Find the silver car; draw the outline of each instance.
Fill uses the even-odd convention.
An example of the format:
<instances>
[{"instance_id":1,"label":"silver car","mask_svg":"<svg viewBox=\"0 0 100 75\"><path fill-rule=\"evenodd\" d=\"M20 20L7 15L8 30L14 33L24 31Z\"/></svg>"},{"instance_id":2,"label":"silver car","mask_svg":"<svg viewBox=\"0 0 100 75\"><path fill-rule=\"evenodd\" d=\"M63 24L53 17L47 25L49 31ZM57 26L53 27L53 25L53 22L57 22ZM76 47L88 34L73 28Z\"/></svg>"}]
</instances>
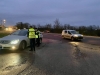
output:
<instances>
[{"instance_id":1,"label":"silver car","mask_svg":"<svg viewBox=\"0 0 100 75\"><path fill-rule=\"evenodd\" d=\"M14 50L19 49L23 50L27 47L30 46L30 41L28 37L27 38L28 29L21 29L23 30L18 30L9 35L2 38L0 38L0 49L7 49ZM41 32L40 33L40 43L42 43L42 40L43 36Z\"/></svg>"},{"instance_id":2,"label":"silver car","mask_svg":"<svg viewBox=\"0 0 100 75\"><path fill-rule=\"evenodd\" d=\"M63 30L61 35L63 39L64 38L65 38L73 40L82 40L83 39L83 35L78 33L76 30Z\"/></svg>"}]
</instances>

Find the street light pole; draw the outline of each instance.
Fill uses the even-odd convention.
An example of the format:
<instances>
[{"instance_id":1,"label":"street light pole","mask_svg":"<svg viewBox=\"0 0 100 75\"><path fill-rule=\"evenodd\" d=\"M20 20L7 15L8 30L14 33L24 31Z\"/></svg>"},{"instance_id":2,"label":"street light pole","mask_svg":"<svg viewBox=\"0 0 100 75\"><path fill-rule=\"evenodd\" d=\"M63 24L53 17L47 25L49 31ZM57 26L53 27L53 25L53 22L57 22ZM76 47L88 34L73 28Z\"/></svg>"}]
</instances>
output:
<instances>
[{"instance_id":1,"label":"street light pole","mask_svg":"<svg viewBox=\"0 0 100 75\"><path fill-rule=\"evenodd\" d=\"M4 28L5 26L6 20L4 18L3 23Z\"/></svg>"},{"instance_id":2,"label":"street light pole","mask_svg":"<svg viewBox=\"0 0 100 75\"><path fill-rule=\"evenodd\" d=\"M5 28L5 26L6 20L4 19L5 20L1 20L1 27L4 28Z\"/></svg>"},{"instance_id":3,"label":"street light pole","mask_svg":"<svg viewBox=\"0 0 100 75\"><path fill-rule=\"evenodd\" d=\"M6 22L5 18L3 21L4 25Z\"/></svg>"}]
</instances>

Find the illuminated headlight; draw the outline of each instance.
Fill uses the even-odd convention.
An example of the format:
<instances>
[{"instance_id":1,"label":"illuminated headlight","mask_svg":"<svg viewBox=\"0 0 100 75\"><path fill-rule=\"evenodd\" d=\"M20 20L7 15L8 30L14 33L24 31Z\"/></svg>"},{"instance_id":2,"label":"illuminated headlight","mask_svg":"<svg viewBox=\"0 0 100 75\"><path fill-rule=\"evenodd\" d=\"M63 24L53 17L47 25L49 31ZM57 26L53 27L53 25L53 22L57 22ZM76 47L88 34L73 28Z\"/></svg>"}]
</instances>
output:
<instances>
[{"instance_id":1,"label":"illuminated headlight","mask_svg":"<svg viewBox=\"0 0 100 75\"><path fill-rule=\"evenodd\" d=\"M81 36L83 36L82 34Z\"/></svg>"},{"instance_id":2,"label":"illuminated headlight","mask_svg":"<svg viewBox=\"0 0 100 75\"><path fill-rule=\"evenodd\" d=\"M12 49L16 49L16 47L14 46L12 46Z\"/></svg>"},{"instance_id":3,"label":"illuminated headlight","mask_svg":"<svg viewBox=\"0 0 100 75\"><path fill-rule=\"evenodd\" d=\"M78 37L78 35L74 35L74 37Z\"/></svg>"},{"instance_id":4,"label":"illuminated headlight","mask_svg":"<svg viewBox=\"0 0 100 75\"><path fill-rule=\"evenodd\" d=\"M9 43L13 44L16 44L20 41L18 40L14 40Z\"/></svg>"}]
</instances>

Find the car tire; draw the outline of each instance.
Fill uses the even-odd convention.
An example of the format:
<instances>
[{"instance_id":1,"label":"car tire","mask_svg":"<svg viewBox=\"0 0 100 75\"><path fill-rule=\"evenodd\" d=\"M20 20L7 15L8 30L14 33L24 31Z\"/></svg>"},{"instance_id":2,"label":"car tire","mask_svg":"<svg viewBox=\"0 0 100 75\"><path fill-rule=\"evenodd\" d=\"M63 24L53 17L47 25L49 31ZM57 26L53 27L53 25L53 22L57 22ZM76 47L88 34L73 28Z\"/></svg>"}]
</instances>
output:
<instances>
[{"instance_id":1,"label":"car tire","mask_svg":"<svg viewBox=\"0 0 100 75\"><path fill-rule=\"evenodd\" d=\"M24 41L22 41L19 46L19 49L24 50L26 47L26 42Z\"/></svg>"},{"instance_id":2,"label":"car tire","mask_svg":"<svg viewBox=\"0 0 100 75\"><path fill-rule=\"evenodd\" d=\"M74 41L74 37L71 37L71 40Z\"/></svg>"}]
</instances>

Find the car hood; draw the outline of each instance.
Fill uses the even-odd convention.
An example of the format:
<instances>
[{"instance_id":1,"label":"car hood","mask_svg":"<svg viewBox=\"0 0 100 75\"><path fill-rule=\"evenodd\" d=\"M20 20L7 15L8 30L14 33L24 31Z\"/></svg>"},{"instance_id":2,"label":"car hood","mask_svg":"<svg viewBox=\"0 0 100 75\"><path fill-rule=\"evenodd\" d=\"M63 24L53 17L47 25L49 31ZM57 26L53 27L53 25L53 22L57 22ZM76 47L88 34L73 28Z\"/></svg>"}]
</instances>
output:
<instances>
[{"instance_id":1,"label":"car hood","mask_svg":"<svg viewBox=\"0 0 100 75\"><path fill-rule=\"evenodd\" d=\"M0 40L14 40L23 38L23 36L13 35L10 35L0 38Z\"/></svg>"}]
</instances>

